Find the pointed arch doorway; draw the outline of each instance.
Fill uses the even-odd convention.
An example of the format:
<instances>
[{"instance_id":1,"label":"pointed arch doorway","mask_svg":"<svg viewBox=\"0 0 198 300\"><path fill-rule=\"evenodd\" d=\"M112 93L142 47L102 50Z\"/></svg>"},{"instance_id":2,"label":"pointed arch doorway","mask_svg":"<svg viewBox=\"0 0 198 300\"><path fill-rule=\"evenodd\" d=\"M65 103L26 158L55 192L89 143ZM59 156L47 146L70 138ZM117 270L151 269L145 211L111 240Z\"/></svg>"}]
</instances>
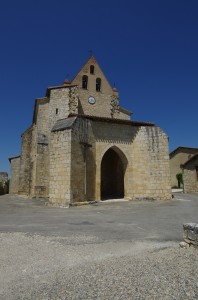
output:
<instances>
[{"instance_id":1,"label":"pointed arch doorway","mask_svg":"<svg viewBox=\"0 0 198 300\"><path fill-rule=\"evenodd\" d=\"M121 150L116 147L111 147L113 148L108 149L103 156L101 163L101 200L113 199L117 199L124 198L124 177L126 169L127 164L127 160L125 156L122 152Z\"/></svg>"}]
</instances>

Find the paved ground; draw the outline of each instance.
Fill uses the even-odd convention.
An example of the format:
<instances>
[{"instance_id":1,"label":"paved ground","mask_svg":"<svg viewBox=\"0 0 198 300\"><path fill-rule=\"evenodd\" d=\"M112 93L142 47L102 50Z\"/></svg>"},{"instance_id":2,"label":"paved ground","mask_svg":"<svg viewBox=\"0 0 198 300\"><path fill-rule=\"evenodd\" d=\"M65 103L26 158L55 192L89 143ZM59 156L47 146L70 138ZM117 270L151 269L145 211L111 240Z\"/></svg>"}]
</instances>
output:
<instances>
[{"instance_id":1,"label":"paved ground","mask_svg":"<svg viewBox=\"0 0 198 300\"><path fill-rule=\"evenodd\" d=\"M134 202L104 202L96 205L68 208L57 208L46 206L44 202L36 199L32 200L7 195L0 197L0 299L123 299L198 299L197 250L191 249L179 249L178 245L182 238L182 224L186 222L197 222L198 204L198 195L176 194L173 200L165 202L138 201Z\"/></svg>"},{"instance_id":2,"label":"paved ground","mask_svg":"<svg viewBox=\"0 0 198 300\"><path fill-rule=\"evenodd\" d=\"M180 241L182 237L182 224L186 222L197 222L198 204L198 195L192 195L176 194L172 201L162 202L141 201L131 202L104 202L96 205L67 208L57 208L46 206L44 202L36 199L32 200L7 195L0 197L0 232L13 232L34 233L47 236L56 236L69 237L75 235L90 235L101 241L116 241L120 240L124 241L139 240L176 241Z\"/></svg>"}]
</instances>

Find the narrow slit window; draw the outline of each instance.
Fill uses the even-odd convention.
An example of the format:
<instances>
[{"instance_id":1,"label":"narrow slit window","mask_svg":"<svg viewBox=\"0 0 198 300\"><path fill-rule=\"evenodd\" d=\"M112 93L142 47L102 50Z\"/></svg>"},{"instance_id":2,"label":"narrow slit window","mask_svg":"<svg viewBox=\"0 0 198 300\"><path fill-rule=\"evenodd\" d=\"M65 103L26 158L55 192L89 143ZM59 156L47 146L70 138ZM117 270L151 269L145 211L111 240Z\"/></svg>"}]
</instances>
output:
<instances>
[{"instance_id":1,"label":"narrow slit window","mask_svg":"<svg viewBox=\"0 0 198 300\"><path fill-rule=\"evenodd\" d=\"M98 78L96 80L96 91L100 92L101 90L101 80L102 79Z\"/></svg>"},{"instance_id":2,"label":"narrow slit window","mask_svg":"<svg viewBox=\"0 0 198 300\"><path fill-rule=\"evenodd\" d=\"M88 83L88 76L84 75L82 78L82 87L83 89L87 89Z\"/></svg>"},{"instance_id":3,"label":"narrow slit window","mask_svg":"<svg viewBox=\"0 0 198 300\"><path fill-rule=\"evenodd\" d=\"M58 113L58 108L56 108L56 116Z\"/></svg>"},{"instance_id":4,"label":"narrow slit window","mask_svg":"<svg viewBox=\"0 0 198 300\"><path fill-rule=\"evenodd\" d=\"M94 74L94 65L91 65L90 68L90 74Z\"/></svg>"}]
</instances>

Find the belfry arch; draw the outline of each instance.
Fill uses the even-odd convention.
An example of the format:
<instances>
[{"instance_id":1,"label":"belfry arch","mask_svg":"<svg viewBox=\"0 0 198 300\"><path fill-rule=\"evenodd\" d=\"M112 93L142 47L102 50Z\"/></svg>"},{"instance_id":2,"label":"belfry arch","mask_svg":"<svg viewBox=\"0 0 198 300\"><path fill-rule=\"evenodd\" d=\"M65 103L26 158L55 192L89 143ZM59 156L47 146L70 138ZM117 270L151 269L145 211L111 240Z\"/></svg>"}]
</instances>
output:
<instances>
[{"instance_id":1,"label":"belfry arch","mask_svg":"<svg viewBox=\"0 0 198 300\"><path fill-rule=\"evenodd\" d=\"M125 155L118 147L114 146L110 148L104 153L104 154L101 161L101 200L113 199L117 199L124 198L125 194L124 192L125 188L124 179L128 161Z\"/></svg>"}]
</instances>

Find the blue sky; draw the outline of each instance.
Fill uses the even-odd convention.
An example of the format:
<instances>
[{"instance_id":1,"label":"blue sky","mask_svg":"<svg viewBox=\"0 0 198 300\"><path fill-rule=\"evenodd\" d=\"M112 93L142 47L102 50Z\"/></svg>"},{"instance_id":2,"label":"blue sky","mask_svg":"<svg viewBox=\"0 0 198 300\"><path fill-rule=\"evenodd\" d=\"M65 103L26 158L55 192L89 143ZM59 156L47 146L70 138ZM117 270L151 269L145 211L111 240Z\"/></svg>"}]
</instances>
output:
<instances>
[{"instance_id":1,"label":"blue sky","mask_svg":"<svg viewBox=\"0 0 198 300\"><path fill-rule=\"evenodd\" d=\"M11 0L1 2L0 13L0 86L1 90L0 101L1 105L0 112L1 141L0 148L0 171L9 171L9 164L8 157L20 154L21 141L20 134L31 125L35 98L44 97L47 86L62 84L68 73L71 80L90 56L90 48L112 86L114 82L119 90L121 106L133 111L133 120L150 121L163 128L170 138L170 151L179 146L185 146L198 147L197 113L198 107L198 0L149 0L95 1L37 0L33 1Z\"/></svg>"}]
</instances>

